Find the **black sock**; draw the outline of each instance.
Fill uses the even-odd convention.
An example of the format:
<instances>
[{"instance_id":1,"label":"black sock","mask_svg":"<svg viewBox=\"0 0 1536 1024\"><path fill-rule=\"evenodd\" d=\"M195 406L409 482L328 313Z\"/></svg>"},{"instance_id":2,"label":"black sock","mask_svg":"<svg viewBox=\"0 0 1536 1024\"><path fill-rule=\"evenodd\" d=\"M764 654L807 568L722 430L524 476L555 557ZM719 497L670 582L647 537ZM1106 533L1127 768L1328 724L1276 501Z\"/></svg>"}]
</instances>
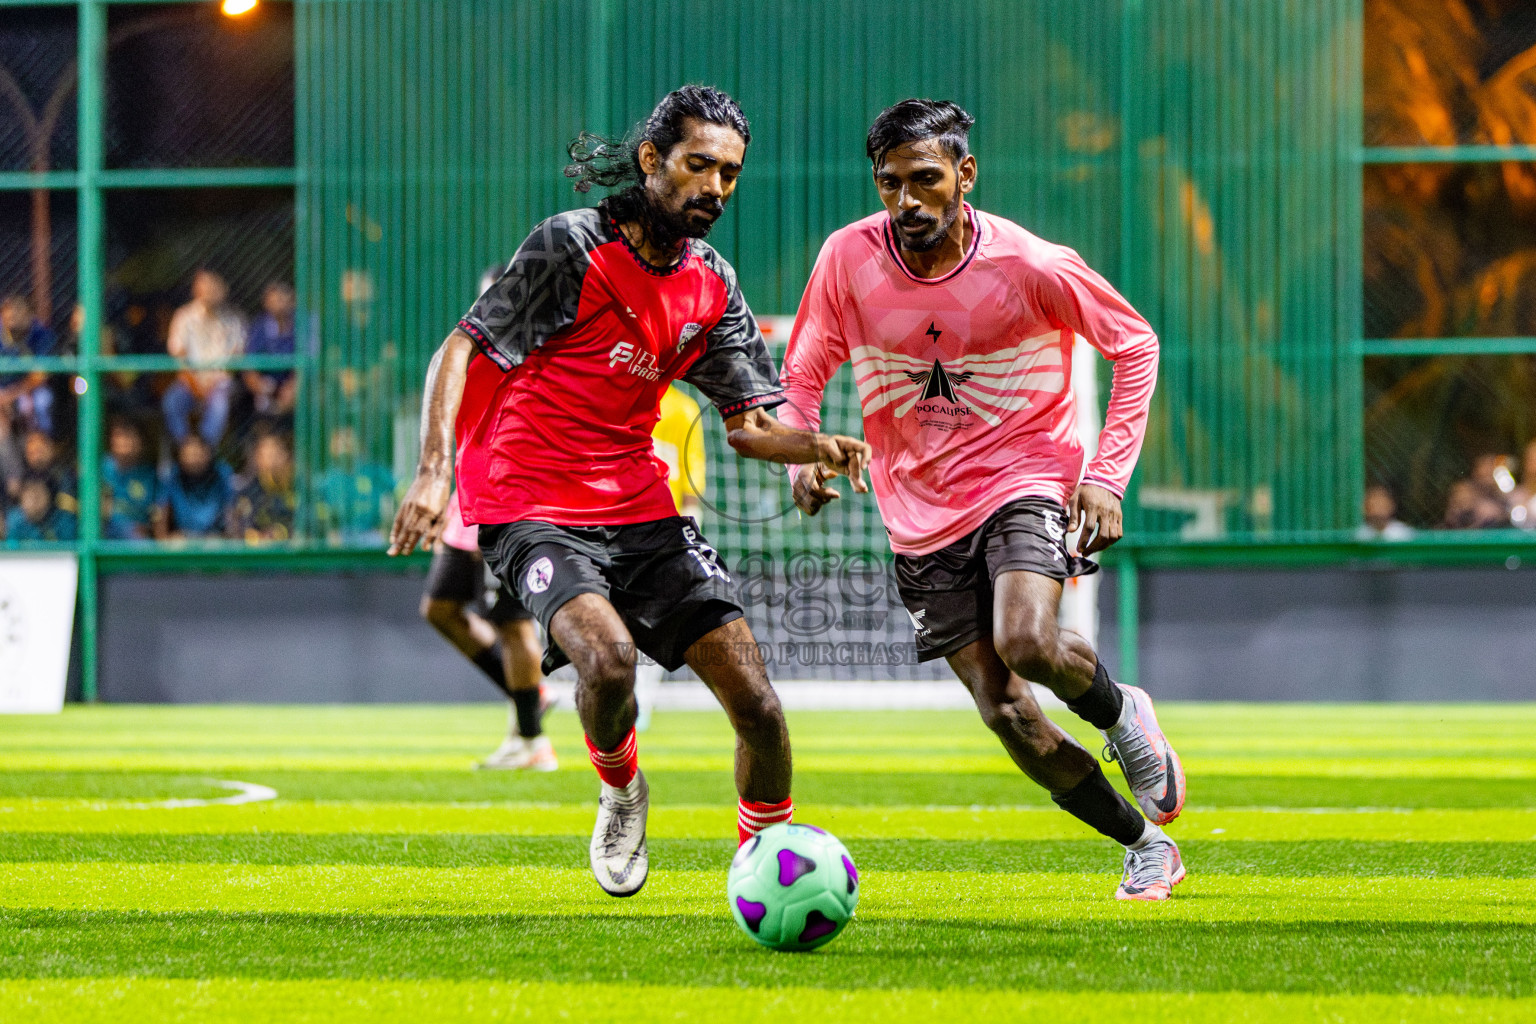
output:
<instances>
[{"instance_id":1,"label":"black sock","mask_svg":"<svg viewBox=\"0 0 1536 1024\"><path fill-rule=\"evenodd\" d=\"M1074 788L1065 794L1051 794L1052 800L1060 807L1106 836L1128 846L1140 839L1145 829L1145 821L1136 808L1113 788L1096 763L1093 772Z\"/></svg>"},{"instance_id":2,"label":"black sock","mask_svg":"<svg viewBox=\"0 0 1536 1024\"><path fill-rule=\"evenodd\" d=\"M1081 718L1100 730L1106 730L1114 726L1119 719L1123 705L1123 695L1119 687L1113 683L1101 662L1096 662L1094 679L1089 689L1076 698L1066 701L1067 707Z\"/></svg>"},{"instance_id":3,"label":"black sock","mask_svg":"<svg viewBox=\"0 0 1536 1024\"><path fill-rule=\"evenodd\" d=\"M475 653L470 660L501 690L509 693L502 657L501 645L499 643Z\"/></svg>"},{"instance_id":4,"label":"black sock","mask_svg":"<svg viewBox=\"0 0 1536 1024\"><path fill-rule=\"evenodd\" d=\"M539 688L510 691L510 696L515 708L519 734L524 738L533 738L542 734L540 709L541 695Z\"/></svg>"}]
</instances>

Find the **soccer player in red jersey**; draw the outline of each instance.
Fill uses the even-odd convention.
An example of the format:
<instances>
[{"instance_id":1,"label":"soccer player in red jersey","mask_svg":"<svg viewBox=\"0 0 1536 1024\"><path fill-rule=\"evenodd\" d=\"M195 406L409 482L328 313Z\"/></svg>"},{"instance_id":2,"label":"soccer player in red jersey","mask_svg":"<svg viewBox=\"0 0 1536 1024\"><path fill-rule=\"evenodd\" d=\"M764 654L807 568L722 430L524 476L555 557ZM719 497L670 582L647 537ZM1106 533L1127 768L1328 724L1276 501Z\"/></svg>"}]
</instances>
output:
<instances>
[{"instance_id":1,"label":"soccer player in red jersey","mask_svg":"<svg viewBox=\"0 0 1536 1024\"><path fill-rule=\"evenodd\" d=\"M735 188L751 137L748 122L733 99L712 87L688 86L667 95L647 119L634 146L583 134L570 147L578 189L628 184L594 208L561 213L536 226L505 272L458 323L429 367L422 458L391 530L392 555L436 540L455 475L464 523L477 525L485 561L544 625L549 639L545 669L570 661L578 672L576 707L602 784L589 858L600 887L615 896L638 892L649 870L645 836L649 789L636 755L634 681L636 647L671 670L687 663L718 697L737 734L738 841L792 816L790 747L783 717L725 568L692 519L676 515L665 464L654 455L652 434L667 385L682 378L704 393L725 420L730 445L743 457L812 465L850 478L859 492L870 448L856 439L787 428L766 412L784 400L769 353L730 266L703 240Z\"/></svg>"},{"instance_id":2,"label":"soccer player in red jersey","mask_svg":"<svg viewBox=\"0 0 1536 1024\"><path fill-rule=\"evenodd\" d=\"M1065 535L1083 527L1083 556L1106 548L1122 535L1121 499L1139 453L1157 370L1158 342L1147 323L1073 252L963 202L976 180L977 162L967 149L972 117L954 103L910 99L884 110L868 132L867 151L885 211L839 229L824 244L803 299L785 358L785 422L815 430L824 386L843 363L852 361L867 436L875 449L870 478L896 555L897 586L915 626L920 661L946 657L1015 762L1064 809L1127 847L1121 899L1165 899L1185 873L1177 848L1158 826L1178 816L1184 801L1183 770L1143 690L1114 683L1088 642L1056 625L1063 580L1098 570L1095 564L1068 549ZM1078 334L1115 363L1114 386L1096 456L1086 464L1077 437L1069 354ZM1112 788L1093 757L1042 714L1025 680L1043 683L1104 735L1146 817ZM836 495L819 465L797 469L792 486L798 505L811 515Z\"/></svg>"}]
</instances>

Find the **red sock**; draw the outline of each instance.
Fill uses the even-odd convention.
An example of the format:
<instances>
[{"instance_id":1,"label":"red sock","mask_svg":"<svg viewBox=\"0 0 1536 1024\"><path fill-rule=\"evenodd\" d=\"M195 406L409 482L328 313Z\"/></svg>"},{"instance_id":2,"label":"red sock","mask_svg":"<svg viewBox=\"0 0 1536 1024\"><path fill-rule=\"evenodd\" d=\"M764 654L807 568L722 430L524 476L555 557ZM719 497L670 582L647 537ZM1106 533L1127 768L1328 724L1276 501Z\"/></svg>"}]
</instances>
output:
<instances>
[{"instance_id":1,"label":"red sock","mask_svg":"<svg viewBox=\"0 0 1536 1024\"><path fill-rule=\"evenodd\" d=\"M623 788L633 780L638 770L638 763L635 731L631 729L622 742L611 751L602 751L594 745L590 737L585 737L590 759L602 781L617 788Z\"/></svg>"},{"instance_id":2,"label":"red sock","mask_svg":"<svg viewBox=\"0 0 1536 1024\"><path fill-rule=\"evenodd\" d=\"M791 822L793 813L792 799L787 798L780 803L762 803L743 799L739 801L738 814L738 833L739 845L745 843L764 829L772 825Z\"/></svg>"}]
</instances>

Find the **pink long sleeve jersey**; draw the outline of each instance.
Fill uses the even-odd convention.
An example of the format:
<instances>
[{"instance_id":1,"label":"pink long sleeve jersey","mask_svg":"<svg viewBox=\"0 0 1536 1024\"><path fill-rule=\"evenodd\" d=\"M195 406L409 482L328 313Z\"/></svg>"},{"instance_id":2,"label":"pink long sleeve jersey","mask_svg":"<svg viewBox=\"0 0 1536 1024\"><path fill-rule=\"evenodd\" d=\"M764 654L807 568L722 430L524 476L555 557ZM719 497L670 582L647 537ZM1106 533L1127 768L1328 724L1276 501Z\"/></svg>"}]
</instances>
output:
<instances>
[{"instance_id":1,"label":"pink long sleeve jersey","mask_svg":"<svg viewBox=\"0 0 1536 1024\"><path fill-rule=\"evenodd\" d=\"M833 232L819 255L790 336L782 377L788 401L778 412L782 422L805 429L818 429L824 386L844 362L852 359L867 441L875 448L870 478L894 552L925 555L976 530L1000 506L1023 497L1044 497L1066 505L1081 478L1123 496L1142 444L1158 363L1158 340L1146 321L1071 249L1045 241L1005 219L964 206L972 228L971 247L959 267L941 278L920 279L903 264L884 211ZM1084 472L1070 377L1073 336L1079 334L1115 364L1112 392L1097 454Z\"/></svg>"}]
</instances>

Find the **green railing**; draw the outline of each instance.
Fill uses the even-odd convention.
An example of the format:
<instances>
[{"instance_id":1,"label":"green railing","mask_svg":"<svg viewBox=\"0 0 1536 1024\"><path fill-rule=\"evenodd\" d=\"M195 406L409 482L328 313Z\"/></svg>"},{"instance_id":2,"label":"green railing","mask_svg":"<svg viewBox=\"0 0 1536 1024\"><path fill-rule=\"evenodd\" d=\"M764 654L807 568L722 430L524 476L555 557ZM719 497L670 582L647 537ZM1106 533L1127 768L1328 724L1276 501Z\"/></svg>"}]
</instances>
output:
<instances>
[{"instance_id":1,"label":"green railing","mask_svg":"<svg viewBox=\"0 0 1536 1024\"><path fill-rule=\"evenodd\" d=\"M339 432L351 432L362 457L399 475L409 471L421 377L430 353L470 300L481 268L504 260L537 219L583 201L560 174L566 142L583 128L620 133L680 81L710 81L734 92L755 122L748 172L713 241L737 267L754 308L791 313L824 236L877 208L861 147L864 129L881 106L909 94L954 97L979 117L972 141L983 168L976 204L1078 249L1146 314L1164 340L1163 374L1145 457L1128 505L1130 536L1105 560L1118 571L1123 672L1134 680L1139 571L1213 566L1494 565L1536 559L1532 534L1426 532L1406 543L1358 543L1354 538L1364 486L1363 360L1385 356L1536 354L1536 338L1379 339L1362 337L1362 169L1379 163L1536 160L1536 147L1362 148L1361 0L985 0L965 5L796 2L722 9L694 0L457 0L453 4L303 0L295 4L296 167L115 170L103 166L106 15L110 0L73 0L79 19L79 165L68 170L0 172L0 190L72 190L77 197L79 292L87 324L77 356L0 363L0 374L31 368L81 377L78 467L82 482L99 480L102 374L175 370L168 356L103 356L104 202L113 189L278 187L294 189L297 290L317 341L293 359L247 357L233 367L298 370L304 383L296 428L301 504L295 542L285 545L123 543L102 540L96 487L81 486L81 613L86 695L94 695L98 574L110 571L401 569L362 541L329 542L315 518L313 497ZM712 476L707 530L726 553L886 551L873 504L844 500L813 522L783 515L783 482L771 469L739 462L707 416ZM857 401L845 373L829 389L828 426L858 431ZM1215 516L1214 536L1191 536L1187 526L1202 514Z\"/></svg>"}]
</instances>

